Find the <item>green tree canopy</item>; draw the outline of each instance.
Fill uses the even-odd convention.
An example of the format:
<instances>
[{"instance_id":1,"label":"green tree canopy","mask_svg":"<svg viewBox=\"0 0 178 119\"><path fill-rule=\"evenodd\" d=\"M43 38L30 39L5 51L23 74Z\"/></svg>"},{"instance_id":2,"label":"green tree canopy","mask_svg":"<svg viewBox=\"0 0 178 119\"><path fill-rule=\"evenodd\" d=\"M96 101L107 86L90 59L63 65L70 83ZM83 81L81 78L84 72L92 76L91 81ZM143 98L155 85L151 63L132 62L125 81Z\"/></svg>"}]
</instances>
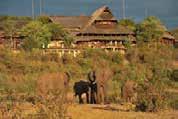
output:
<instances>
[{"instance_id":1,"label":"green tree canopy","mask_svg":"<svg viewBox=\"0 0 178 119\"><path fill-rule=\"evenodd\" d=\"M122 26L134 31L136 30L136 26L135 22L131 19L123 19L119 21L118 24L120 26Z\"/></svg>"},{"instance_id":2,"label":"green tree canopy","mask_svg":"<svg viewBox=\"0 0 178 119\"><path fill-rule=\"evenodd\" d=\"M8 42L10 45L10 47L14 47L14 41L13 37L16 35L18 30L17 25L17 21L11 19L7 19L3 21L2 26L5 33L8 38Z\"/></svg>"},{"instance_id":3,"label":"green tree canopy","mask_svg":"<svg viewBox=\"0 0 178 119\"><path fill-rule=\"evenodd\" d=\"M23 47L25 50L29 50L29 51L33 49L34 48L46 48L50 41L52 35L47 25L46 25L41 22L37 21L33 21L31 22L22 28L22 33L25 37L25 38L24 42Z\"/></svg>"},{"instance_id":4,"label":"green tree canopy","mask_svg":"<svg viewBox=\"0 0 178 119\"><path fill-rule=\"evenodd\" d=\"M159 19L153 16L151 16L145 19L139 24L137 25L137 29L136 33L138 41L153 41L157 40L156 41L160 39L165 31L167 30L165 26L163 25Z\"/></svg>"},{"instance_id":5,"label":"green tree canopy","mask_svg":"<svg viewBox=\"0 0 178 119\"><path fill-rule=\"evenodd\" d=\"M52 39L59 39L64 41L64 45L67 47L71 46L72 43L74 39L73 40L72 36L70 36L69 32L64 29L60 24L49 23L48 26L49 29L52 34Z\"/></svg>"},{"instance_id":6,"label":"green tree canopy","mask_svg":"<svg viewBox=\"0 0 178 119\"><path fill-rule=\"evenodd\" d=\"M156 48L155 49L155 44L151 42L147 43L144 43L134 48L129 49L129 50L126 55L127 60L130 62L128 66L126 67L130 69L126 72L129 74L125 75L131 79L134 79L138 81L146 80L155 81L161 81L169 79L170 72L171 72L173 67L172 63L173 59L173 51L172 47L159 43L158 43Z\"/></svg>"},{"instance_id":7,"label":"green tree canopy","mask_svg":"<svg viewBox=\"0 0 178 119\"><path fill-rule=\"evenodd\" d=\"M37 19L37 21L44 23L42 24L47 24L51 22L50 18L47 16L39 16Z\"/></svg>"}]
</instances>

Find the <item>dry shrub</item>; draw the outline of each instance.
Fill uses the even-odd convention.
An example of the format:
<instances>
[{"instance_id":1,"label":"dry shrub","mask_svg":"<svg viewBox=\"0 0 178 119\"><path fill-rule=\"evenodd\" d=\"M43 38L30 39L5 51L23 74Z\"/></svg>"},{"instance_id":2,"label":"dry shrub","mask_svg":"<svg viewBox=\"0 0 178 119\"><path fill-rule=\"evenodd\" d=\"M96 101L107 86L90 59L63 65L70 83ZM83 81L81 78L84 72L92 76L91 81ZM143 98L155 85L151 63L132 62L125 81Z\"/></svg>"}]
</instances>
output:
<instances>
[{"instance_id":1,"label":"dry shrub","mask_svg":"<svg viewBox=\"0 0 178 119\"><path fill-rule=\"evenodd\" d=\"M133 103L134 102L136 97L135 98L136 94L136 82L132 80L126 80L126 81L121 89L122 91L121 92L123 99L127 102L132 102Z\"/></svg>"},{"instance_id":2,"label":"dry shrub","mask_svg":"<svg viewBox=\"0 0 178 119\"><path fill-rule=\"evenodd\" d=\"M57 91L61 91L68 88L69 79L67 75L64 73L47 73L39 77L39 80L37 82L37 92L40 96L45 97L52 91L57 90Z\"/></svg>"},{"instance_id":3,"label":"dry shrub","mask_svg":"<svg viewBox=\"0 0 178 119\"><path fill-rule=\"evenodd\" d=\"M43 114L43 118L46 119L65 119L67 111L67 105L65 104L66 102L66 94L65 90L60 90L62 91L56 90L52 90L54 91L50 91L50 92L47 97L46 97L42 103L41 108L41 109L40 113Z\"/></svg>"},{"instance_id":4,"label":"dry shrub","mask_svg":"<svg viewBox=\"0 0 178 119\"><path fill-rule=\"evenodd\" d=\"M167 106L165 94L164 91L165 93L164 89L159 88L162 87L163 87L161 83L161 82L154 83L150 82L145 82L143 83L138 85L138 89L137 90L138 96L136 104L137 105L136 108L137 111L152 112L160 111L160 110L165 108Z\"/></svg>"},{"instance_id":5,"label":"dry shrub","mask_svg":"<svg viewBox=\"0 0 178 119\"><path fill-rule=\"evenodd\" d=\"M41 76L37 82L37 92L43 99L41 109L41 113L42 113L46 116L43 118L50 119L61 119L65 118L66 110L67 109L65 104L66 100L66 97L68 88L69 78L67 74L65 73L48 73L46 74Z\"/></svg>"}]
</instances>

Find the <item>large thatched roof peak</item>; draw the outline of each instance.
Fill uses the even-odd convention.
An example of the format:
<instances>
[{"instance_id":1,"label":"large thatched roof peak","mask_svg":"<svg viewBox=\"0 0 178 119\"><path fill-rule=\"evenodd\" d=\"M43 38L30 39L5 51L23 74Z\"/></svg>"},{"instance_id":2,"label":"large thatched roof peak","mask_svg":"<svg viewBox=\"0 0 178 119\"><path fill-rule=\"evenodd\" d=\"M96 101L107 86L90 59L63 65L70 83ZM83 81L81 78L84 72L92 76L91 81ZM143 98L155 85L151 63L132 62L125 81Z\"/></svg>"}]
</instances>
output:
<instances>
[{"instance_id":1,"label":"large thatched roof peak","mask_svg":"<svg viewBox=\"0 0 178 119\"><path fill-rule=\"evenodd\" d=\"M99 8L92 13L91 16L57 16L50 16L51 21L55 23L58 23L69 29L72 33L76 34L80 33L84 33L107 34L133 34L133 31L131 31L127 28L123 28L117 24L118 22L117 20L112 13L112 11L107 6L103 6ZM109 22L114 23L112 27L110 28L99 28L96 24L96 22Z\"/></svg>"},{"instance_id":2,"label":"large thatched roof peak","mask_svg":"<svg viewBox=\"0 0 178 119\"><path fill-rule=\"evenodd\" d=\"M93 13L91 16L91 18L84 28L85 29L91 25L95 20L116 20L117 22L117 20L114 16L109 8L110 7L104 6L103 6L99 8L95 11Z\"/></svg>"},{"instance_id":3,"label":"large thatched roof peak","mask_svg":"<svg viewBox=\"0 0 178 119\"><path fill-rule=\"evenodd\" d=\"M111 19L115 19L114 20L116 19L113 15L110 9L108 8L110 7L104 6L103 6L99 8L92 13L91 17L97 19L97 17L101 17L99 16L103 14L101 13L107 12L111 15Z\"/></svg>"}]
</instances>

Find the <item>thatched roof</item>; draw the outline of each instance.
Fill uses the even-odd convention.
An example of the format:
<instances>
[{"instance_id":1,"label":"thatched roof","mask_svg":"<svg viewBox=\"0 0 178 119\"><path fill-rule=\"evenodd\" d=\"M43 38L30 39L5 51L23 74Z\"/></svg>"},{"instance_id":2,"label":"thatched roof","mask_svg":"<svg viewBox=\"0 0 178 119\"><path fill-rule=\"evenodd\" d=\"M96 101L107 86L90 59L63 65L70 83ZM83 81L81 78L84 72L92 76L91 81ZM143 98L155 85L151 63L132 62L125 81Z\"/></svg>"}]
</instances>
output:
<instances>
[{"instance_id":1,"label":"thatched roof","mask_svg":"<svg viewBox=\"0 0 178 119\"><path fill-rule=\"evenodd\" d=\"M95 11L91 16L51 16L50 18L52 22L60 24L66 28L68 28L71 32L75 32L76 28L78 30L77 33L90 33L107 34L134 34L134 32L125 27L117 26L117 24L116 23L116 27L107 29L102 28L98 28L93 25L94 22L100 20L100 21L105 20L109 20L113 21L117 23L117 19L114 16L111 11L107 6L103 6Z\"/></svg>"},{"instance_id":2,"label":"thatched roof","mask_svg":"<svg viewBox=\"0 0 178 119\"><path fill-rule=\"evenodd\" d=\"M132 35L136 34L131 30L128 28L121 26L120 26L117 24L118 22L116 18L114 16L111 11L107 6L103 6L95 11L91 16L50 16L51 21L55 23L60 24L67 29L70 33L74 35L75 41L76 42L85 41L102 40L116 40L120 41L121 40L126 39L125 36ZM109 26L106 28L98 27L97 24L99 22L109 22L113 23L111 27ZM93 36L88 34L98 34ZM83 37L83 34L87 34L85 35ZM135 40L134 37L133 40ZM103 37L102 35L103 33Z\"/></svg>"},{"instance_id":3,"label":"thatched roof","mask_svg":"<svg viewBox=\"0 0 178 119\"><path fill-rule=\"evenodd\" d=\"M12 20L12 22L16 23L14 24L17 29L20 29L24 26L29 23L29 21L21 20ZM4 30L4 23L6 23L6 21L1 21L0 24L0 30Z\"/></svg>"},{"instance_id":4,"label":"thatched roof","mask_svg":"<svg viewBox=\"0 0 178 119\"><path fill-rule=\"evenodd\" d=\"M105 6L104 6L98 9L94 12L93 13L91 16L50 16L50 20L55 23L58 23L64 26L65 27L71 27L75 28L73 27L84 28L82 27L86 28L92 24L95 20L102 20L102 18L100 16L106 9L111 15L109 19L110 20L116 20L116 19L113 15L109 8Z\"/></svg>"},{"instance_id":5,"label":"thatched roof","mask_svg":"<svg viewBox=\"0 0 178 119\"><path fill-rule=\"evenodd\" d=\"M102 15L102 12L103 14L106 9L111 15L109 19L107 20L116 20L116 19L113 15L111 11L107 6L104 6L100 8L95 11L91 16L91 18L84 28L85 29L90 26L91 26L92 23L96 20L101 20L103 19L99 17Z\"/></svg>"},{"instance_id":6,"label":"thatched roof","mask_svg":"<svg viewBox=\"0 0 178 119\"><path fill-rule=\"evenodd\" d=\"M163 35L163 39L175 40L175 37L169 32L165 32Z\"/></svg>"},{"instance_id":7,"label":"thatched roof","mask_svg":"<svg viewBox=\"0 0 178 119\"><path fill-rule=\"evenodd\" d=\"M88 16L50 16L50 18L52 21L52 22L60 24L65 27L68 28L82 28L86 23L87 25L88 20L89 22L90 17Z\"/></svg>"},{"instance_id":8,"label":"thatched roof","mask_svg":"<svg viewBox=\"0 0 178 119\"><path fill-rule=\"evenodd\" d=\"M171 30L171 32L174 36L175 38L175 42L178 43L178 28Z\"/></svg>"},{"instance_id":9,"label":"thatched roof","mask_svg":"<svg viewBox=\"0 0 178 119\"><path fill-rule=\"evenodd\" d=\"M0 30L0 38L6 38L11 37L9 35L4 32L5 31ZM13 38L17 38L24 37L20 32L15 32L15 34L13 34Z\"/></svg>"},{"instance_id":10,"label":"thatched roof","mask_svg":"<svg viewBox=\"0 0 178 119\"><path fill-rule=\"evenodd\" d=\"M127 35L131 34L134 35L134 32L133 31L129 29L124 27L120 27L118 26L114 28L104 29L103 27L103 29L95 27L96 26L91 26L81 31L81 33L90 33L105 34L116 34Z\"/></svg>"}]
</instances>

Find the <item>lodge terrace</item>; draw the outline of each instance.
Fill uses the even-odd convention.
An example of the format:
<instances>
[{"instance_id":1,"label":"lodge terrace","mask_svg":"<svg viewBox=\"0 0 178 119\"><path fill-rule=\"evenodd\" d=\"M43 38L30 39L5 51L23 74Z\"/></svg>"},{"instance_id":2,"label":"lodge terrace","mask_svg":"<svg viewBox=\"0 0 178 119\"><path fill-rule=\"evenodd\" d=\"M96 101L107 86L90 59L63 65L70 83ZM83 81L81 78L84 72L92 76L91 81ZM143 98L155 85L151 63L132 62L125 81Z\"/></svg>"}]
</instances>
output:
<instances>
[{"instance_id":1,"label":"lodge terrace","mask_svg":"<svg viewBox=\"0 0 178 119\"><path fill-rule=\"evenodd\" d=\"M134 32L130 29L126 27L120 26L118 25L118 21L114 16L111 11L107 6L104 6L94 11L91 16L86 16L82 15L78 16L49 16L50 22L52 22L56 24L59 24L63 26L65 30L67 30L74 39L74 42L73 42L71 47L69 48L65 47L64 44L63 39L59 38L55 38L51 39L51 41L47 49L44 49L45 53L56 53L60 55L61 56L66 53L69 54L73 55L75 57L87 48L100 49L102 49L108 52L108 51L112 51L119 52L122 54L124 54L126 50L125 46L124 48L124 44L127 40L128 41L130 42L132 46L136 45L136 36ZM167 44L174 44L175 42L175 38L168 32L163 35L161 42L163 42ZM14 41L15 45L13 45L13 46L15 50L18 45L19 47L23 38L23 37L18 35L14 38L15 40ZM3 44L7 36L3 35L2 31L1 33L0 31L0 44Z\"/></svg>"}]
</instances>

